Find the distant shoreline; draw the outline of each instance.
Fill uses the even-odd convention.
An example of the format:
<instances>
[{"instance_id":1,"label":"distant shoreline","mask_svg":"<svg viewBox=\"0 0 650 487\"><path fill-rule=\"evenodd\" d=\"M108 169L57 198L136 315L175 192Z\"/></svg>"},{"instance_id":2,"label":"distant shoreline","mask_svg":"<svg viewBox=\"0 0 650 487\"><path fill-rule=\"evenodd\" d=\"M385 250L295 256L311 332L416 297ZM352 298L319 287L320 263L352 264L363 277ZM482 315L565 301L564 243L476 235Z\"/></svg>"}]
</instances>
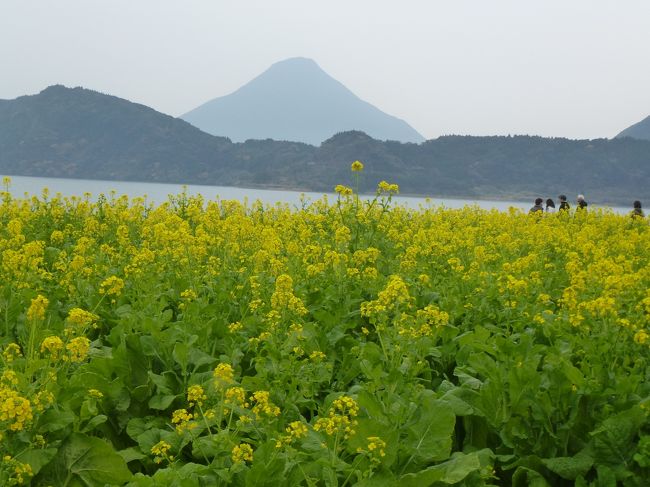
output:
<instances>
[{"instance_id":1,"label":"distant shoreline","mask_svg":"<svg viewBox=\"0 0 650 487\"><path fill-rule=\"evenodd\" d=\"M197 183L191 182L174 182L110 179L96 179L69 177L64 177L0 174L0 177L42 179L60 181L79 181L79 182L128 184L139 185L143 184L150 185L162 185L177 186L180 190L184 186L191 186L209 188L229 188L235 190L256 190L280 192L307 193L324 195L336 197L334 189L326 190L312 189L298 186L267 184L269 185L257 184L238 185ZM532 205L532 202L538 195L524 196L520 195L486 194L479 196L468 194L464 195L454 194L425 194L400 192L396 199L405 198L430 199L438 200L442 199L461 202L469 201L514 203L520 206ZM587 194L587 199L590 204L603 208L610 207L622 209L632 206L632 201L627 202L622 199L604 200L590 200ZM540 194L539 197L550 198L556 201L558 195L548 195ZM360 192L360 196L371 197L376 193ZM572 206L572 195L568 195ZM80 196L86 191L80 191ZM29 194L39 194L35 192Z\"/></svg>"}]
</instances>

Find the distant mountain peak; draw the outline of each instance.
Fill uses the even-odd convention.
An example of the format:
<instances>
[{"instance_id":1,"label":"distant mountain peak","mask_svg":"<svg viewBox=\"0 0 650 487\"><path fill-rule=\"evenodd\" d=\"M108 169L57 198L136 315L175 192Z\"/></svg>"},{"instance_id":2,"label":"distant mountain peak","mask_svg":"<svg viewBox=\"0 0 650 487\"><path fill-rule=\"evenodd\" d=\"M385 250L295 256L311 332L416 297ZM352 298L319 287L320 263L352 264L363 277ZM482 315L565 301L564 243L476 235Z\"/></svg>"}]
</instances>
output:
<instances>
[{"instance_id":1,"label":"distant mountain peak","mask_svg":"<svg viewBox=\"0 0 650 487\"><path fill-rule=\"evenodd\" d=\"M624 130L616 136L617 138L624 137L628 137L645 140L650 140L650 116L649 116Z\"/></svg>"},{"instance_id":2,"label":"distant mountain peak","mask_svg":"<svg viewBox=\"0 0 650 487\"><path fill-rule=\"evenodd\" d=\"M425 139L404 121L385 113L359 98L341 83L325 72L312 58L296 57L277 62L259 75L229 95L213 99L180 117L208 133L230 137L234 141L244 141L250 139L267 139L299 141L317 145L338 132L360 130L377 139L387 139L411 142L421 142Z\"/></svg>"}]
</instances>

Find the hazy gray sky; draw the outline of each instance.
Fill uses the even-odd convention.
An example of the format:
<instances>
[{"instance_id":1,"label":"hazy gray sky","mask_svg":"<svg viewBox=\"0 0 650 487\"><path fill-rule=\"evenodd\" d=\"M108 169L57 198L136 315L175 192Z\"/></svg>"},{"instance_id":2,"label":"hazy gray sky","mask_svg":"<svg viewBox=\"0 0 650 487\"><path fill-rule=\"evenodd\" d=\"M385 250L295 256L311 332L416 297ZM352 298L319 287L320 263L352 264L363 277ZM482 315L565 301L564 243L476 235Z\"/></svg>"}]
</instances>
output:
<instances>
[{"instance_id":1,"label":"hazy gray sky","mask_svg":"<svg viewBox=\"0 0 650 487\"><path fill-rule=\"evenodd\" d=\"M429 139L445 134L532 134L578 138L610 137L650 114L650 0L444 0L327 0L222 0L0 0L0 99L35 93L54 83L91 88L151 106L160 111L177 116L213 98L230 93L280 59L297 56L308 57L366 101L391 114L403 118Z\"/></svg>"}]
</instances>

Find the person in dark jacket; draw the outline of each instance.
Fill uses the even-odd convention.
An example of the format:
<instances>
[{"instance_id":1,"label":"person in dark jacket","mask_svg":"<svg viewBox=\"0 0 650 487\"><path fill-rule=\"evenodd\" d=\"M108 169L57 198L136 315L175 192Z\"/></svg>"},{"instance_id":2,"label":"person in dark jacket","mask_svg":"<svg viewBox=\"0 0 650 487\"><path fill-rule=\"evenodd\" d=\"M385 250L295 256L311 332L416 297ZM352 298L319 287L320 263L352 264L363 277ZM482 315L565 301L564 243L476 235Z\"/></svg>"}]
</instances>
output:
<instances>
[{"instance_id":1,"label":"person in dark jacket","mask_svg":"<svg viewBox=\"0 0 650 487\"><path fill-rule=\"evenodd\" d=\"M633 210L631 214L631 217L636 218L636 217L641 218L645 218L645 215L642 209L642 205L640 201L638 200L637 200L633 202Z\"/></svg>"},{"instance_id":2,"label":"person in dark jacket","mask_svg":"<svg viewBox=\"0 0 650 487\"><path fill-rule=\"evenodd\" d=\"M543 203L543 199L541 198L536 198L534 206L529 210L529 214L533 214L539 212L544 212L544 209L542 205Z\"/></svg>"},{"instance_id":3,"label":"person in dark jacket","mask_svg":"<svg viewBox=\"0 0 650 487\"><path fill-rule=\"evenodd\" d=\"M584 210L586 211L588 204L585 199L584 195L580 194L577 197L576 201L578 210L579 209Z\"/></svg>"},{"instance_id":4,"label":"person in dark jacket","mask_svg":"<svg viewBox=\"0 0 650 487\"><path fill-rule=\"evenodd\" d=\"M568 202L567 203L567 199L566 195L563 194L558 196L560 203L559 209L560 211L564 210L568 211L570 210L570 206Z\"/></svg>"}]
</instances>

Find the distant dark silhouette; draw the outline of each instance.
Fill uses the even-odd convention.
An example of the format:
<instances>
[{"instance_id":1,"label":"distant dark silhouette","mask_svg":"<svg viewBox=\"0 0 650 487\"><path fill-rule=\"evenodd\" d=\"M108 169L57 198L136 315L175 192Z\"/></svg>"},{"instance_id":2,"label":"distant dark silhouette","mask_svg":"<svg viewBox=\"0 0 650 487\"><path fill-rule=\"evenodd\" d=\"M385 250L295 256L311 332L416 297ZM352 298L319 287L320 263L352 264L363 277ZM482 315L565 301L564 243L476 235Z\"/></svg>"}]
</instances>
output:
<instances>
[{"instance_id":1,"label":"distant dark silhouette","mask_svg":"<svg viewBox=\"0 0 650 487\"><path fill-rule=\"evenodd\" d=\"M562 194L558 196L560 203L559 210L562 211L568 211L570 210L570 206L568 202L567 203L567 199L566 195Z\"/></svg>"},{"instance_id":2,"label":"distant dark silhouette","mask_svg":"<svg viewBox=\"0 0 650 487\"><path fill-rule=\"evenodd\" d=\"M554 201L550 198L549 197L546 201L546 205L545 210L547 213L555 213L556 211L556 209Z\"/></svg>"},{"instance_id":3,"label":"distant dark silhouette","mask_svg":"<svg viewBox=\"0 0 650 487\"><path fill-rule=\"evenodd\" d=\"M543 203L543 199L541 198L536 198L534 206L529 210L529 214L534 214L538 212L544 212L544 209L542 205Z\"/></svg>"},{"instance_id":4,"label":"distant dark silhouette","mask_svg":"<svg viewBox=\"0 0 650 487\"><path fill-rule=\"evenodd\" d=\"M585 199L584 195L580 194L579 194L576 199L577 207L578 209L586 211L588 204Z\"/></svg>"},{"instance_id":5,"label":"distant dark silhouette","mask_svg":"<svg viewBox=\"0 0 650 487\"><path fill-rule=\"evenodd\" d=\"M631 216L634 218L638 217L639 218L644 218L645 216L644 211L643 213L641 201L637 200L633 202L633 212L632 210Z\"/></svg>"}]
</instances>

